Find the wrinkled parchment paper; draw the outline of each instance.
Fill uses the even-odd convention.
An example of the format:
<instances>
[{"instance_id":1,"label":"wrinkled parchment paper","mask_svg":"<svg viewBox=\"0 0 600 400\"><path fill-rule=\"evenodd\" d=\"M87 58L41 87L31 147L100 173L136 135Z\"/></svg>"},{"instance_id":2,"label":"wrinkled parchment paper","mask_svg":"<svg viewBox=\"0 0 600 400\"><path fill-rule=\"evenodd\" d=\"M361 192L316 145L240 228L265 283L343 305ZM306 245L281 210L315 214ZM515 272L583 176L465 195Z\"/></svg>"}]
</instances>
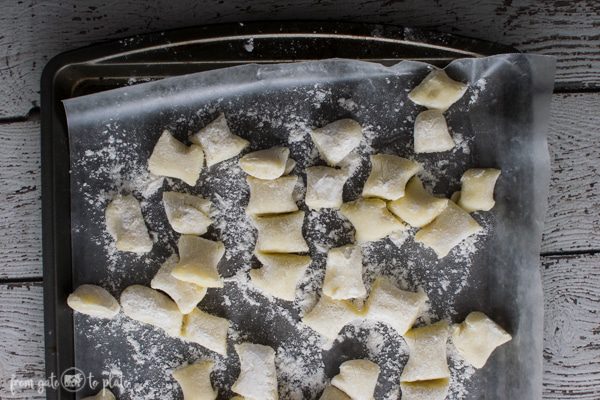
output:
<instances>
[{"instance_id":1,"label":"wrinkled parchment paper","mask_svg":"<svg viewBox=\"0 0 600 400\"><path fill-rule=\"evenodd\" d=\"M181 395L170 375L170 369L206 356L218 360L213 378L223 400L231 397L230 387L240 370L232 343L246 340L270 345L277 350L281 398L318 398L324 385L346 359L369 357L383 368L375 398L399 398L399 376L408 354L402 339L385 327L349 326L332 346L322 350L315 334L298 326L299 316L317 300L323 276L326 249L352 242L352 230L335 211L308 214L304 228L314 260L295 304L270 300L245 286L245 270L258 265L251 255L255 233L243 221L248 192L235 159L205 171L194 189L169 178L158 191L151 187L162 183L144 175L147 160L161 131L167 127L182 141L224 111L234 132L252 141L251 150L278 145L289 146L298 166L294 172L304 177L303 168L320 163L306 130L343 117L355 118L366 128L367 136L353 161L354 175L344 189L345 202L358 197L369 170L367 153L394 153L423 163L423 180L432 192L448 197L460 188L459 177L469 167L497 167L503 171L496 188L496 205L492 212L475 214L487 232L441 260L410 238L378 241L365 250L365 280L369 285L376 275L388 275L405 289L425 288L432 303L424 324L444 317L458 323L472 310L484 311L513 334L514 340L496 351L484 369L474 372L451 357L454 385L449 398L490 399L541 399L543 303L539 267L540 241L546 206L549 171L546 133L555 62L547 57L517 54L453 61L446 69L451 78L470 83L466 95L445 113L458 147L451 152L417 156L412 150L412 131L416 115L423 109L407 99L407 94L430 70L427 64L406 61L390 67L347 59L276 65L248 65L181 76L71 99L64 102L68 120L72 172L71 201L74 287L84 283L100 283L117 296L131 283L148 284L160 265L176 248L177 236L167 223L161 201L162 190L172 189L204 195L222 209L207 237L224 241L228 251L219 269L228 279L223 289L211 289L199 306L206 311L231 319L233 324L227 360L197 346L184 343L132 322L122 315L113 321L100 321L75 314L76 367L99 375L111 371L122 378L119 398L176 398ZM132 192L142 203L143 213L156 241L153 252L143 256L115 252L104 226L104 207L117 192ZM460 374L473 374L467 381Z\"/></svg>"}]
</instances>

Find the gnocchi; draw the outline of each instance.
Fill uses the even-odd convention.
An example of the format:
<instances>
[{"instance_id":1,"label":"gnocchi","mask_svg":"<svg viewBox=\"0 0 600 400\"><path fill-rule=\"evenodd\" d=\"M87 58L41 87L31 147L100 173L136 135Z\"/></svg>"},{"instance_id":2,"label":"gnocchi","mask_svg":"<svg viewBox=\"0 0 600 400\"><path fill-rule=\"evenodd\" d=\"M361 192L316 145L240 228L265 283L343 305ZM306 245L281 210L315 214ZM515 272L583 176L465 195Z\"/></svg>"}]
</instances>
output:
<instances>
[{"instance_id":1,"label":"gnocchi","mask_svg":"<svg viewBox=\"0 0 600 400\"><path fill-rule=\"evenodd\" d=\"M362 193L363 197L378 197L387 200L395 200L404 196L405 187L410 178L420 171L421 167L418 163L404 158L393 155L381 154L371 155L371 172L364 186Z\"/></svg>"},{"instance_id":2,"label":"gnocchi","mask_svg":"<svg viewBox=\"0 0 600 400\"><path fill-rule=\"evenodd\" d=\"M170 335L176 337L180 336L183 320L183 314L181 314L176 304L166 295L156 290L140 285L133 285L126 288L122 293L120 298L121 306L125 315L134 320L157 327L164 330Z\"/></svg>"},{"instance_id":3,"label":"gnocchi","mask_svg":"<svg viewBox=\"0 0 600 400\"><path fill-rule=\"evenodd\" d=\"M210 201L201 197L184 193L170 192L163 192L163 204L167 218L171 226L177 233L193 235L201 235L207 232L208 227L213 223L210 217L211 203Z\"/></svg>"},{"instance_id":4,"label":"gnocchi","mask_svg":"<svg viewBox=\"0 0 600 400\"><path fill-rule=\"evenodd\" d=\"M369 360L360 359L346 361L340 365L340 373L332 379L331 384L344 392L353 400L372 400L380 371L379 365Z\"/></svg>"},{"instance_id":5,"label":"gnocchi","mask_svg":"<svg viewBox=\"0 0 600 400\"><path fill-rule=\"evenodd\" d=\"M352 400L351 398L342 391L334 386L330 385L325 388L319 400Z\"/></svg>"},{"instance_id":6,"label":"gnocchi","mask_svg":"<svg viewBox=\"0 0 600 400\"><path fill-rule=\"evenodd\" d=\"M428 380L447 379L450 377L450 373L447 362L446 350L448 335L448 323L444 321L440 321L434 324L418 328L411 329L404 336L409 348L409 359L401 375L401 382L430 381Z\"/></svg>"},{"instance_id":7,"label":"gnocchi","mask_svg":"<svg viewBox=\"0 0 600 400\"><path fill-rule=\"evenodd\" d=\"M276 179L283 175L286 170L287 163L289 158L289 149L285 147L271 147L273 148L253 152L245 155L239 161L241 169L249 175L260 179L267 180Z\"/></svg>"},{"instance_id":8,"label":"gnocchi","mask_svg":"<svg viewBox=\"0 0 600 400\"><path fill-rule=\"evenodd\" d=\"M448 205L448 199L434 197L425 190L421 181L416 175L408 182L404 196L387 204L388 209L395 215L402 220L415 227L422 227L433 221Z\"/></svg>"},{"instance_id":9,"label":"gnocchi","mask_svg":"<svg viewBox=\"0 0 600 400\"><path fill-rule=\"evenodd\" d=\"M215 400L217 397L217 391L212 387L211 378L210 376L214 366L214 362L210 360L204 360L196 363L187 365L179 368L172 372L172 376L178 383L182 390L184 400Z\"/></svg>"},{"instance_id":10,"label":"gnocchi","mask_svg":"<svg viewBox=\"0 0 600 400\"><path fill-rule=\"evenodd\" d=\"M444 378L440 379L426 381L408 382L401 382L400 386L402 393L401 400L442 400L446 399L449 389L449 378Z\"/></svg>"},{"instance_id":11,"label":"gnocchi","mask_svg":"<svg viewBox=\"0 0 600 400\"><path fill-rule=\"evenodd\" d=\"M348 178L348 174L345 170L322 166L314 166L306 169L307 183L305 202L308 207L312 209L331 208L339 208L343 202L343 188L345 183Z\"/></svg>"},{"instance_id":12,"label":"gnocchi","mask_svg":"<svg viewBox=\"0 0 600 400\"><path fill-rule=\"evenodd\" d=\"M198 179L204 163L204 154L201 146L194 144L188 147L173 137L169 131L165 130L158 140L148 161L148 167L150 172L155 175L175 178L180 179L190 186L194 186Z\"/></svg>"},{"instance_id":13,"label":"gnocchi","mask_svg":"<svg viewBox=\"0 0 600 400\"><path fill-rule=\"evenodd\" d=\"M183 235L179 238L178 247L180 260L174 267L171 273L174 278L204 287L223 287L223 282L218 270L218 264L225 252L225 248L222 242L211 241L200 237L189 235Z\"/></svg>"},{"instance_id":14,"label":"gnocchi","mask_svg":"<svg viewBox=\"0 0 600 400\"><path fill-rule=\"evenodd\" d=\"M252 283L259 289L268 295L288 301L294 301L296 290L298 283L304 274L311 262L311 257L292 254L273 254L257 253L256 256L262 264L261 269L252 269L249 273Z\"/></svg>"},{"instance_id":15,"label":"gnocchi","mask_svg":"<svg viewBox=\"0 0 600 400\"><path fill-rule=\"evenodd\" d=\"M271 180L266 180L255 178L251 176L246 178L250 189L250 197L246 212L251 215L273 214L297 211L298 207L294 199L293 193L298 181L298 176L284 176Z\"/></svg>"},{"instance_id":16,"label":"gnocchi","mask_svg":"<svg viewBox=\"0 0 600 400\"><path fill-rule=\"evenodd\" d=\"M387 208L384 200L373 198L362 198L355 201L343 204L340 209L341 214L351 222L355 229L355 239L359 242L375 241L383 238L394 232L407 230L407 226L396 218Z\"/></svg>"},{"instance_id":17,"label":"gnocchi","mask_svg":"<svg viewBox=\"0 0 600 400\"><path fill-rule=\"evenodd\" d=\"M434 69L425 77L423 81L410 92L408 96L411 101L419 105L424 106L430 109L434 109L442 111L446 110L463 96L468 87L466 84L451 79L443 69Z\"/></svg>"},{"instance_id":18,"label":"gnocchi","mask_svg":"<svg viewBox=\"0 0 600 400\"><path fill-rule=\"evenodd\" d=\"M311 130L311 137L321 156L330 166L336 166L359 145L363 137L362 128L358 122L351 119L342 119L330 123L320 128Z\"/></svg>"},{"instance_id":19,"label":"gnocchi","mask_svg":"<svg viewBox=\"0 0 600 400\"><path fill-rule=\"evenodd\" d=\"M443 258L456 246L466 238L481 231L482 227L465 211L450 201L447 206L432 222L421 229L415 235L415 241L419 242L433 249L438 258Z\"/></svg>"},{"instance_id":20,"label":"gnocchi","mask_svg":"<svg viewBox=\"0 0 600 400\"><path fill-rule=\"evenodd\" d=\"M335 300L362 298L366 296L366 290L362 276L363 267L362 262L362 252L359 246L353 245L347 245L338 248L330 249L327 256L325 277L323 287L323 293L331 298Z\"/></svg>"},{"instance_id":21,"label":"gnocchi","mask_svg":"<svg viewBox=\"0 0 600 400\"><path fill-rule=\"evenodd\" d=\"M112 319L119 313L120 309L119 303L117 301L108 291L101 287L96 285L85 284L80 286L72 293L67 297L67 303L69 307L78 312L98 318Z\"/></svg>"},{"instance_id":22,"label":"gnocchi","mask_svg":"<svg viewBox=\"0 0 600 400\"><path fill-rule=\"evenodd\" d=\"M323 294L317 304L307 313L303 317L302 322L321 335L332 341L334 340L345 325L357 319L363 318L364 314L354 306L351 302L344 300L334 300Z\"/></svg>"},{"instance_id":23,"label":"gnocchi","mask_svg":"<svg viewBox=\"0 0 600 400\"><path fill-rule=\"evenodd\" d=\"M252 343L243 343L234 346L240 360L240 373L238 378L232 386L232 391L243 396L246 400L278 400L278 388L276 371L275 366L275 352L271 347Z\"/></svg>"},{"instance_id":24,"label":"gnocchi","mask_svg":"<svg viewBox=\"0 0 600 400\"><path fill-rule=\"evenodd\" d=\"M301 211L286 214L254 217L253 222L258 231L258 236L256 244L256 252L269 253L287 253L306 252L309 248L302 234L303 223L305 214Z\"/></svg>"},{"instance_id":25,"label":"gnocchi","mask_svg":"<svg viewBox=\"0 0 600 400\"><path fill-rule=\"evenodd\" d=\"M183 319L183 323L181 333L181 338L190 342L196 343L225 357L227 353L227 333L231 323L227 319L211 315L195 307L190 313L185 315Z\"/></svg>"},{"instance_id":26,"label":"gnocchi","mask_svg":"<svg viewBox=\"0 0 600 400\"><path fill-rule=\"evenodd\" d=\"M126 252L143 253L149 252L153 248L153 243L150 237L142 215L140 204L136 198L131 195L117 195L110 203L107 207L105 212L106 226L107 230L114 240L117 250Z\"/></svg>"},{"instance_id":27,"label":"gnocchi","mask_svg":"<svg viewBox=\"0 0 600 400\"><path fill-rule=\"evenodd\" d=\"M116 400L116 398L112 392L108 389L104 388L103 389L99 391L96 395L83 398L82 400Z\"/></svg>"},{"instance_id":28,"label":"gnocchi","mask_svg":"<svg viewBox=\"0 0 600 400\"><path fill-rule=\"evenodd\" d=\"M490 168L477 168L466 170L461 179L462 184L460 193L457 204L467 212L480 211L489 211L495 206L494 193L495 184L501 173L501 170Z\"/></svg>"},{"instance_id":29,"label":"gnocchi","mask_svg":"<svg viewBox=\"0 0 600 400\"><path fill-rule=\"evenodd\" d=\"M241 153L249 144L248 141L232 133L228 125L225 115L222 112L216 119L207 125L198 132L190 137L190 141L201 146L205 154L207 167L210 167L218 163L234 157Z\"/></svg>"},{"instance_id":30,"label":"gnocchi","mask_svg":"<svg viewBox=\"0 0 600 400\"><path fill-rule=\"evenodd\" d=\"M427 110L418 114L415 120L414 131L414 149L415 153L431 153L448 151L455 147L455 143L449 132L446 120L442 112L438 110Z\"/></svg>"}]
</instances>

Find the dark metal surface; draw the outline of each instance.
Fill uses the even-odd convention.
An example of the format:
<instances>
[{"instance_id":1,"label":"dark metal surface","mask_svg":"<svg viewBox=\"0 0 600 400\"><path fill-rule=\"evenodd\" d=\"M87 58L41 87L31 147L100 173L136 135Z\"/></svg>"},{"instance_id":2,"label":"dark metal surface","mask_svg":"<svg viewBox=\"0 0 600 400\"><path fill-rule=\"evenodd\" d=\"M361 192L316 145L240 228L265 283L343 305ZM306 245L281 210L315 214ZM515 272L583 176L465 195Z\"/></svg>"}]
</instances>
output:
<instances>
[{"instance_id":1,"label":"dark metal surface","mask_svg":"<svg viewBox=\"0 0 600 400\"><path fill-rule=\"evenodd\" d=\"M74 365L73 317L64 300L73 288L69 193L69 144L61 100L75 96L110 89L129 84L132 80L141 81L249 63L288 62L336 57L367 60L389 65L407 59L423 61L438 65L444 65L456 58L481 56L514 51L507 47L447 35L435 34L389 26L336 23L327 24L307 22L299 23L234 24L194 28L127 39L86 48L60 55L49 62L42 77L42 156L44 291L47 376L60 377L62 372ZM48 390L48 399L74 399L73 394L63 390L56 391Z\"/></svg>"}]
</instances>

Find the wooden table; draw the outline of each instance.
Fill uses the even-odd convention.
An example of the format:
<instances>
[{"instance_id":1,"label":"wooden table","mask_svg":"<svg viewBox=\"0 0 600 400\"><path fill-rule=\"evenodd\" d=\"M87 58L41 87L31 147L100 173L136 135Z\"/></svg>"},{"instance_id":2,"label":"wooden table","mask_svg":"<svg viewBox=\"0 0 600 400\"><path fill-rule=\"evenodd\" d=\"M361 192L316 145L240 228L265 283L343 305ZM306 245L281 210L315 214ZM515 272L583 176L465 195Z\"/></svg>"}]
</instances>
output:
<instances>
[{"instance_id":1,"label":"wooden table","mask_svg":"<svg viewBox=\"0 0 600 400\"><path fill-rule=\"evenodd\" d=\"M47 61L60 52L98 41L158 30L211 23L268 19L330 19L397 24L439 30L512 45L523 51L557 56L558 68L549 135L552 170L549 204L541 256L545 302L544 399L600 399L600 9L598 0L570 1L482 1L451 0L441 1L347 0L341 4L328 0L261 0L253 1L227 0L203 2L196 0L136 2L132 0L109 1L63 0L55 3L27 0L3 4L0 13L0 211L0 391L0 398L44 398L28 389L13 396L9 393L11 377L43 378L44 371L41 251L39 93L40 74Z\"/></svg>"}]
</instances>

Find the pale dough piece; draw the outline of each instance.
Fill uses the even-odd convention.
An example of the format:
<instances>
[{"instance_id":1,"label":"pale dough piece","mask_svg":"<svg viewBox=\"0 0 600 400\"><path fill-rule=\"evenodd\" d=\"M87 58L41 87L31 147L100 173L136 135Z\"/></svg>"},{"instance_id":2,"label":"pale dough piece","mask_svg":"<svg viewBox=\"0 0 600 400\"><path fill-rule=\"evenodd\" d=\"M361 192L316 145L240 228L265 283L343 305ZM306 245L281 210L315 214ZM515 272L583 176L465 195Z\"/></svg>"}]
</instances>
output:
<instances>
[{"instance_id":1,"label":"pale dough piece","mask_svg":"<svg viewBox=\"0 0 600 400\"><path fill-rule=\"evenodd\" d=\"M163 192L163 204L167 218L173 229L177 232L182 234L199 235L206 233L208 228L212 223L210 216L211 201L201 197L185 193L171 192Z\"/></svg>"},{"instance_id":2,"label":"pale dough piece","mask_svg":"<svg viewBox=\"0 0 600 400\"><path fill-rule=\"evenodd\" d=\"M490 211L495 205L494 196L494 190L496 182L502 172L498 169L488 168L478 168L465 171L461 179L462 185L459 199L457 204L467 212L479 211Z\"/></svg>"},{"instance_id":3,"label":"pale dough piece","mask_svg":"<svg viewBox=\"0 0 600 400\"><path fill-rule=\"evenodd\" d=\"M412 226L417 227L425 226L431 222L447 207L448 199L434 197L425 190L422 183L419 178L415 176L407 184L404 196L387 204L388 209L395 215Z\"/></svg>"},{"instance_id":4,"label":"pale dough piece","mask_svg":"<svg viewBox=\"0 0 600 400\"><path fill-rule=\"evenodd\" d=\"M264 180L248 176L247 180L250 190L250 197L246 212L251 215L272 214L292 212L299 210L293 196L294 189L298 180L298 176L284 176L271 180Z\"/></svg>"},{"instance_id":5,"label":"pale dough piece","mask_svg":"<svg viewBox=\"0 0 600 400\"><path fill-rule=\"evenodd\" d=\"M342 391L334 386L330 385L325 388L319 400L352 400L351 398Z\"/></svg>"},{"instance_id":6,"label":"pale dough piece","mask_svg":"<svg viewBox=\"0 0 600 400\"><path fill-rule=\"evenodd\" d=\"M395 200L403 196L405 191L405 187L409 179L419 172L422 167L418 163L395 155L377 154L370 157L372 166L370 174L364 186L362 193L363 197L377 197L389 200Z\"/></svg>"},{"instance_id":7,"label":"pale dough piece","mask_svg":"<svg viewBox=\"0 0 600 400\"><path fill-rule=\"evenodd\" d=\"M462 323L454 327L452 334L452 340L454 345L459 353L465 360L476 368L482 368L494 350L501 345L513 339L505 330L493 321L482 312L471 312Z\"/></svg>"},{"instance_id":8,"label":"pale dough piece","mask_svg":"<svg viewBox=\"0 0 600 400\"><path fill-rule=\"evenodd\" d=\"M347 245L341 247L330 249L327 256L326 266L326 270L323 287L323 293L333 299L337 300L361 298L365 297L367 293L362 276L363 268L361 247L354 245Z\"/></svg>"},{"instance_id":9,"label":"pale dough piece","mask_svg":"<svg viewBox=\"0 0 600 400\"><path fill-rule=\"evenodd\" d=\"M107 230L115 241L115 246L119 251L123 251L139 253L145 253L151 251L153 244L143 218L140 205L137 199L131 195L117 195L108 205L105 212L106 224Z\"/></svg>"},{"instance_id":10,"label":"pale dough piece","mask_svg":"<svg viewBox=\"0 0 600 400\"><path fill-rule=\"evenodd\" d=\"M402 393L401 398L403 400L445 400L449 390L449 379L445 378L446 379L439 379L426 381L408 382L402 382L400 383Z\"/></svg>"},{"instance_id":11,"label":"pale dough piece","mask_svg":"<svg viewBox=\"0 0 600 400\"><path fill-rule=\"evenodd\" d=\"M344 326L352 321L364 317L363 312L357 309L351 302L344 300L334 300L323 294L320 299L310 312L306 313L302 319L302 322L318 333L333 341Z\"/></svg>"},{"instance_id":12,"label":"pale dough piece","mask_svg":"<svg viewBox=\"0 0 600 400\"><path fill-rule=\"evenodd\" d=\"M249 145L248 141L232 133L229 127L226 118L222 112L216 119L207 125L198 132L189 138L192 143L200 144L205 153L206 161L208 167L236 156Z\"/></svg>"},{"instance_id":13,"label":"pale dough piece","mask_svg":"<svg viewBox=\"0 0 600 400\"><path fill-rule=\"evenodd\" d=\"M348 174L345 170L322 166L314 166L306 169L307 183L305 202L308 207L312 209L331 208L339 208L343 202L343 188L345 183L348 178Z\"/></svg>"},{"instance_id":14,"label":"pale dough piece","mask_svg":"<svg viewBox=\"0 0 600 400\"><path fill-rule=\"evenodd\" d=\"M155 146L153 151L148 161L148 168L151 173L158 176L163 176L176 178L180 179L190 186L194 186L198 179L204 163L204 155L201 146L194 144L188 147L173 137L169 131L165 130L162 134Z\"/></svg>"},{"instance_id":15,"label":"pale dough piece","mask_svg":"<svg viewBox=\"0 0 600 400\"><path fill-rule=\"evenodd\" d=\"M342 215L350 221L356 230L355 238L357 242L375 241L383 238L396 231L405 231L408 227L396 218L387 208L384 200L373 198L362 198L355 201L343 204L340 209Z\"/></svg>"},{"instance_id":16,"label":"pale dough piece","mask_svg":"<svg viewBox=\"0 0 600 400\"><path fill-rule=\"evenodd\" d=\"M369 296L366 303L367 314L366 317L386 324L397 331L401 335L405 335L422 312L428 299L427 295L423 291L413 292L402 290L393 285L387 278L381 277L377 277L374 282Z\"/></svg>"},{"instance_id":17,"label":"pale dough piece","mask_svg":"<svg viewBox=\"0 0 600 400\"><path fill-rule=\"evenodd\" d=\"M83 284L77 288L74 292L69 295L67 299L67 303L69 307L78 312L98 318L112 319L119 313L120 309L119 303L117 301L110 293L100 286L87 284Z\"/></svg>"},{"instance_id":18,"label":"pale dough piece","mask_svg":"<svg viewBox=\"0 0 600 400\"><path fill-rule=\"evenodd\" d=\"M401 375L401 382L408 382L423 381L441 379L446 379L450 377L450 372L448 367L446 351L448 335L448 323L445 321L440 321L434 324L409 330L404 336L409 348L409 359Z\"/></svg>"},{"instance_id":19,"label":"pale dough piece","mask_svg":"<svg viewBox=\"0 0 600 400\"><path fill-rule=\"evenodd\" d=\"M449 132L446 120L442 112L438 110L425 110L416 116L414 128L414 149L415 153L431 153L448 151L455 147L455 143Z\"/></svg>"},{"instance_id":20,"label":"pale dough piece","mask_svg":"<svg viewBox=\"0 0 600 400\"><path fill-rule=\"evenodd\" d=\"M195 284L179 280L172 276L172 271L179 261L178 255L171 255L163 264L157 272L151 282L151 288L163 291L173 299L182 313L187 314L194 310L199 302L203 299L207 291L206 287L202 287Z\"/></svg>"},{"instance_id":21,"label":"pale dough piece","mask_svg":"<svg viewBox=\"0 0 600 400\"><path fill-rule=\"evenodd\" d=\"M462 241L468 237L481 231L482 227L465 211L450 201L447 206L434 221L419 230L415 235L415 241L422 243L426 246L432 248L439 258L443 258L456 246Z\"/></svg>"},{"instance_id":22,"label":"pale dough piece","mask_svg":"<svg viewBox=\"0 0 600 400\"><path fill-rule=\"evenodd\" d=\"M335 166L341 161L353 150L359 145L363 137L361 124L351 119L341 119L328 124L323 127L311 130L311 136L322 158L331 166Z\"/></svg>"},{"instance_id":23,"label":"pale dough piece","mask_svg":"<svg viewBox=\"0 0 600 400\"><path fill-rule=\"evenodd\" d=\"M246 400L278 400L278 391L277 378L275 364L275 352L271 347L257 344L247 343L235 345L235 348L240 360L240 375L232 387L232 391L243 396Z\"/></svg>"},{"instance_id":24,"label":"pale dough piece","mask_svg":"<svg viewBox=\"0 0 600 400\"><path fill-rule=\"evenodd\" d=\"M255 217L254 216L253 221L258 231L258 238L256 244L256 252L271 253L284 253L307 252L309 248L302 234L302 230L305 212L297 211L289 214Z\"/></svg>"},{"instance_id":25,"label":"pale dough piece","mask_svg":"<svg viewBox=\"0 0 600 400\"><path fill-rule=\"evenodd\" d=\"M83 400L116 400L116 398L112 392L108 389L104 388L94 396L89 396L82 399Z\"/></svg>"},{"instance_id":26,"label":"pale dough piece","mask_svg":"<svg viewBox=\"0 0 600 400\"><path fill-rule=\"evenodd\" d=\"M223 280L219 274L217 266L225 252L225 248L222 242L211 241L200 237L188 235L182 235L179 239L178 246L180 261L172 270L172 274L175 278L204 287L223 287Z\"/></svg>"},{"instance_id":27,"label":"pale dough piece","mask_svg":"<svg viewBox=\"0 0 600 400\"><path fill-rule=\"evenodd\" d=\"M124 312L131 319L163 329L171 336L179 337L181 332L183 317L176 304L166 295L156 290L140 285L133 285L126 288L122 293L120 299L121 305Z\"/></svg>"},{"instance_id":28,"label":"pale dough piece","mask_svg":"<svg viewBox=\"0 0 600 400\"><path fill-rule=\"evenodd\" d=\"M296 290L298 283L305 273L312 260L309 256L303 256L292 254L273 254L257 253L256 256L262 264L261 269L252 269L249 273L252 283L263 292L274 297L289 301L294 301Z\"/></svg>"},{"instance_id":29,"label":"pale dough piece","mask_svg":"<svg viewBox=\"0 0 600 400\"><path fill-rule=\"evenodd\" d=\"M453 104L463 96L467 89L468 85L454 80L449 77L443 69L435 69L428 74L421 83L410 92L408 96L410 100L419 105L432 109L436 109L441 111L445 111Z\"/></svg>"},{"instance_id":30,"label":"pale dough piece","mask_svg":"<svg viewBox=\"0 0 600 400\"><path fill-rule=\"evenodd\" d=\"M456 191L451 195L450 200L456 204L458 204L458 203L460 199L461 192L460 191Z\"/></svg>"},{"instance_id":31,"label":"pale dough piece","mask_svg":"<svg viewBox=\"0 0 600 400\"><path fill-rule=\"evenodd\" d=\"M245 155L240 159L240 166L243 171L256 178L268 180L277 178L283 175L286 170L287 162L289 158L289 149L285 147L273 147L268 149L256 151Z\"/></svg>"},{"instance_id":32,"label":"pale dough piece","mask_svg":"<svg viewBox=\"0 0 600 400\"><path fill-rule=\"evenodd\" d=\"M380 371L379 365L371 361L358 359L346 361L340 365L340 373L331 379L331 384L344 392L353 400L372 400Z\"/></svg>"},{"instance_id":33,"label":"pale dough piece","mask_svg":"<svg viewBox=\"0 0 600 400\"><path fill-rule=\"evenodd\" d=\"M221 355L226 356L227 352L227 333L231 323L227 319L211 315L195 307L190 314L184 315L181 337L186 340L200 345Z\"/></svg>"},{"instance_id":34,"label":"pale dough piece","mask_svg":"<svg viewBox=\"0 0 600 400\"><path fill-rule=\"evenodd\" d=\"M210 376L214 366L214 362L210 360L205 360L182 367L172 372L173 378L178 382L182 390L184 400L215 400L217 397L217 392L212 386Z\"/></svg>"},{"instance_id":35,"label":"pale dough piece","mask_svg":"<svg viewBox=\"0 0 600 400\"><path fill-rule=\"evenodd\" d=\"M284 175L287 175L293 171L297 164L295 160L291 158L287 158L289 159L287 160L284 172Z\"/></svg>"}]
</instances>

